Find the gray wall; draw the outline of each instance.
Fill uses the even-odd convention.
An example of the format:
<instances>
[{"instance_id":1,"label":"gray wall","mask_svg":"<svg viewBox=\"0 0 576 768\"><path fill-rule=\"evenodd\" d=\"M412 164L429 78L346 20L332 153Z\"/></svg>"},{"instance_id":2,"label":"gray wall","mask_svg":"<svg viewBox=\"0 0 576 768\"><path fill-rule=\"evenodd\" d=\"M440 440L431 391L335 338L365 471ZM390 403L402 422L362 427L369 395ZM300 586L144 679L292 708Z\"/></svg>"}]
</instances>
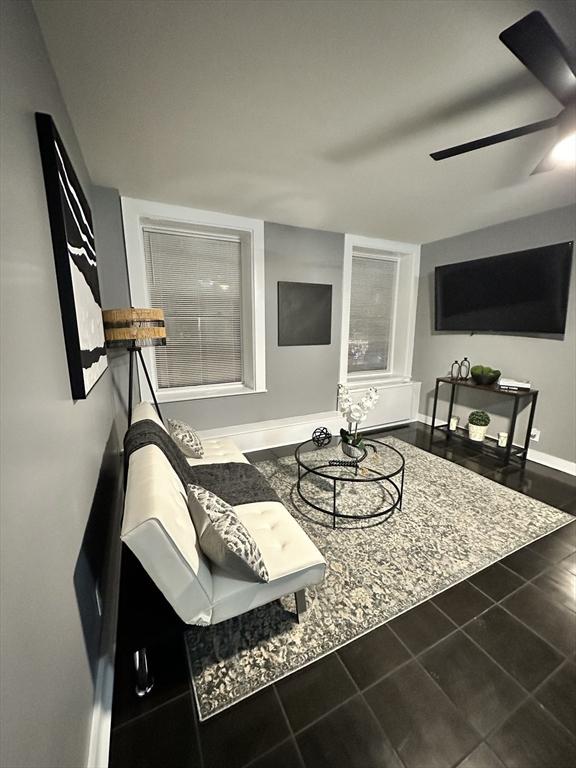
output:
<instances>
[{"instance_id":1,"label":"gray wall","mask_svg":"<svg viewBox=\"0 0 576 768\"><path fill-rule=\"evenodd\" d=\"M336 384L339 374L340 333L344 236L340 234L267 223L265 228L266 334L266 369L267 393L171 403L161 406L163 414L189 422L199 429L208 429L334 410L336 403ZM294 281L333 284L332 336L330 345L295 347L278 347L277 330L277 281Z\"/></svg>"},{"instance_id":2,"label":"gray wall","mask_svg":"<svg viewBox=\"0 0 576 768\"><path fill-rule=\"evenodd\" d=\"M531 448L571 461L576 460L576 266L573 263L566 334L563 340L496 335L436 333L434 329L434 268L440 265L530 248L557 242L576 239L576 206L569 206L428 244L422 246L413 370L414 379L422 381L420 412L431 416L435 376L446 375L452 362L467 356L473 364L485 364L501 370L505 376L530 380L540 392L534 425L542 430L540 443L531 443ZM454 411L464 419L471 408L483 407L497 417L489 427L489 435L507 427L510 405L504 398L478 393L467 394L460 392L460 406ZM445 416L447 409L445 401L438 415ZM527 416L526 411L518 425L520 432ZM445 387L444 399L449 390Z\"/></svg>"},{"instance_id":3,"label":"gray wall","mask_svg":"<svg viewBox=\"0 0 576 768\"><path fill-rule=\"evenodd\" d=\"M85 764L94 691L94 657L101 620L93 612L95 562L90 550L96 538L88 525L94 518L95 491L99 477L113 489L118 473L108 454L117 451L113 427L114 411L110 372L102 377L86 400L75 402L71 399L47 209L34 117L35 110L52 113L86 193L90 196L90 182L30 3L25 0L2 0L1 7L1 127L1 287L0 316L2 328L1 403L2 436L1 499L1 697L2 733L0 763L4 766L77 768ZM98 514L112 502L108 491L96 494Z\"/></svg>"},{"instance_id":4,"label":"gray wall","mask_svg":"<svg viewBox=\"0 0 576 768\"><path fill-rule=\"evenodd\" d=\"M131 306L121 211L119 194L116 189L94 186L92 190L92 211L98 259L99 279L104 310ZM128 376L129 354L123 349L108 349L108 356L115 396L118 434L122 437L127 427ZM137 377L133 396L138 403L139 395Z\"/></svg>"}]
</instances>

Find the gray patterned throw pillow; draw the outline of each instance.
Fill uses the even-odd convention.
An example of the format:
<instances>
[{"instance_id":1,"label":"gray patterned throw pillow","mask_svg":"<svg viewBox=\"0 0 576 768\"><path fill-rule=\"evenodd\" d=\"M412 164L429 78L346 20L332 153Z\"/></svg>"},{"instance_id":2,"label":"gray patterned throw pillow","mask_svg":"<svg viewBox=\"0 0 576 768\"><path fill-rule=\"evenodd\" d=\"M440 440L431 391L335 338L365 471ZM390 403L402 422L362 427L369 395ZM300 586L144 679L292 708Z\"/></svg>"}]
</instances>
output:
<instances>
[{"instance_id":1,"label":"gray patterned throw pillow","mask_svg":"<svg viewBox=\"0 0 576 768\"><path fill-rule=\"evenodd\" d=\"M199 437L195 430L185 423L178 420L167 419L169 431L170 435L185 455L191 458L202 458L205 454Z\"/></svg>"},{"instance_id":2,"label":"gray patterned throw pillow","mask_svg":"<svg viewBox=\"0 0 576 768\"><path fill-rule=\"evenodd\" d=\"M230 505L213 493L197 485L189 484L187 488L188 494L188 507L198 536L200 548L207 558L227 572L237 577L264 582L269 582L269 575L258 546L248 530L239 519Z\"/></svg>"}]
</instances>

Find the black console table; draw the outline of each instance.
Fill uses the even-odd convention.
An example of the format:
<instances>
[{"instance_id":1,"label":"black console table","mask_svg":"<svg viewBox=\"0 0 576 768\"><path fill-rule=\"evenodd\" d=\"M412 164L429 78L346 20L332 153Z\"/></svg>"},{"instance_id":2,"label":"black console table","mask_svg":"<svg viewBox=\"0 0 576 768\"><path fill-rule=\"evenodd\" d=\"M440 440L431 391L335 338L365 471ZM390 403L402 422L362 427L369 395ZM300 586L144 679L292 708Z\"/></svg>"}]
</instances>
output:
<instances>
[{"instance_id":1,"label":"black console table","mask_svg":"<svg viewBox=\"0 0 576 768\"><path fill-rule=\"evenodd\" d=\"M501 459L506 463L513 461L519 462L523 465L526 461L538 395L538 391L533 389L520 391L510 391L499 388L497 384L491 385L478 385L471 379L453 379L449 377L438 377L436 381L430 440L432 441L435 430L445 433L447 439L454 437L472 443L484 452ZM483 442L470 441L467 430L460 428L451 432L449 426L452 415L457 386L491 393L501 396L505 396L512 399L513 405L511 423L506 447L499 447L496 440L487 437ZM514 446L513 441L520 402L523 398L527 398L531 405L527 428L523 446ZM448 417L448 424L435 426L439 389L441 384L447 384L451 386Z\"/></svg>"}]
</instances>

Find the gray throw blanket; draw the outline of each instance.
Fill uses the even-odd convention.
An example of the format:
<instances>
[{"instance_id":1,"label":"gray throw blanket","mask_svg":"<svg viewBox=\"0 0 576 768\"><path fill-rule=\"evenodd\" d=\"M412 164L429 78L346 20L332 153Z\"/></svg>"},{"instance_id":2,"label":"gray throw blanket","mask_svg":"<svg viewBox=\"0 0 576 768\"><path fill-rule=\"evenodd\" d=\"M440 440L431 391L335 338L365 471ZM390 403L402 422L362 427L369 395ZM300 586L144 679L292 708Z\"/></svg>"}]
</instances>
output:
<instances>
[{"instance_id":1,"label":"gray throw blanket","mask_svg":"<svg viewBox=\"0 0 576 768\"><path fill-rule=\"evenodd\" d=\"M184 486L196 484L214 493L232 506L253 502L268 501L280 501L278 496L261 473L251 464L237 462L192 466L188 463L184 454L166 431L152 420L144 419L131 425L124 438L125 459L126 463L133 452L146 445L156 445L165 455Z\"/></svg>"}]
</instances>

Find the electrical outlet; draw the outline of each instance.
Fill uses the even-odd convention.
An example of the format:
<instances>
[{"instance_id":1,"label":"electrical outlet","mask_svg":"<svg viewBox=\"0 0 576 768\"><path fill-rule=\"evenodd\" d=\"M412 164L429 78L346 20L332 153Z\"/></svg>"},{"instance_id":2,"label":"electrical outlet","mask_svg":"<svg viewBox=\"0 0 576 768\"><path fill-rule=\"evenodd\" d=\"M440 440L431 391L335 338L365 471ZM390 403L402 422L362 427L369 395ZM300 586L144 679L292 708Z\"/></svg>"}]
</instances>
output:
<instances>
[{"instance_id":1,"label":"electrical outlet","mask_svg":"<svg viewBox=\"0 0 576 768\"><path fill-rule=\"evenodd\" d=\"M531 431L530 436L530 440L535 442L539 442L540 438L541 431L540 430L536 428L532 428Z\"/></svg>"}]
</instances>

